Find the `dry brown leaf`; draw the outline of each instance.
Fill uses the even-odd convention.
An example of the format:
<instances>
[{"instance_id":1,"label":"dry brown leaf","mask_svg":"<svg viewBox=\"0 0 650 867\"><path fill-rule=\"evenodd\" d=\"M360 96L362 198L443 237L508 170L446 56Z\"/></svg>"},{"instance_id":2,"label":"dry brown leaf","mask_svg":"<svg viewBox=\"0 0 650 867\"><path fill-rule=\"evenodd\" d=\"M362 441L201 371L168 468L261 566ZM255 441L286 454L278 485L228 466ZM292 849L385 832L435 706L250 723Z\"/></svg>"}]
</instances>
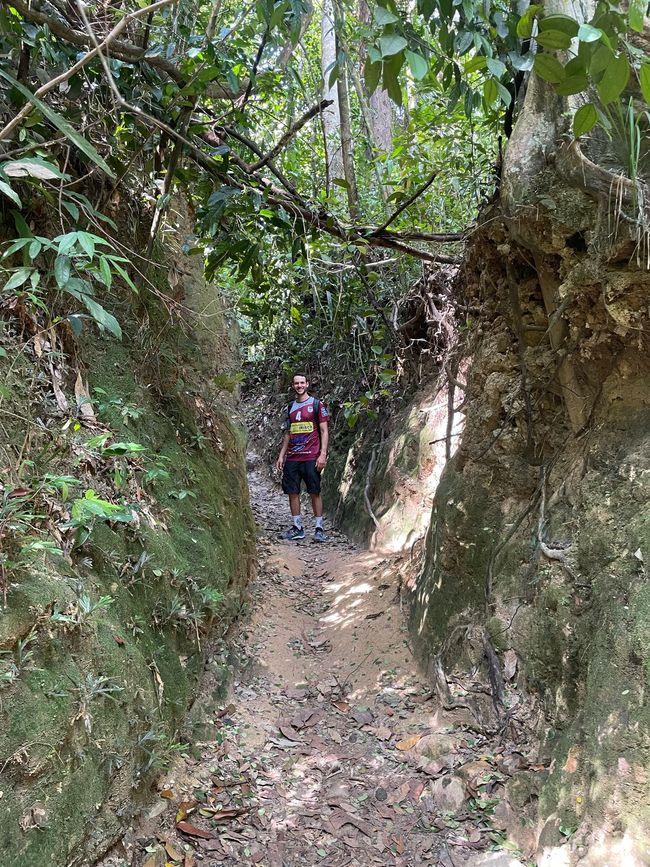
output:
<instances>
[{"instance_id":1,"label":"dry brown leaf","mask_svg":"<svg viewBox=\"0 0 650 867\"><path fill-rule=\"evenodd\" d=\"M87 385L83 383L80 372L77 372L74 389L77 405L79 412L83 418L89 421L96 421L96 419L89 393Z\"/></svg>"},{"instance_id":2,"label":"dry brown leaf","mask_svg":"<svg viewBox=\"0 0 650 867\"><path fill-rule=\"evenodd\" d=\"M179 850L172 842L168 841L164 844L168 856L174 861L178 862L184 859L184 853Z\"/></svg>"},{"instance_id":3,"label":"dry brown leaf","mask_svg":"<svg viewBox=\"0 0 650 867\"><path fill-rule=\"evenodd\" d=\"M176 822L180 822L185 820L192 811L196 808L197 802L182 801L179 805L176 815Z\"/></svg>"},{"instance_id":4,"label":"dry brown leaf","mask_svg":"<svg viewBox=\"0 0 650 867\"><path fill-rule=\"evenodd\" d=\"M174 797L174 793L172 790L168 789L164 789L159 792L160 797L166 799L171 799Z\"/></svg>"},{"instance_id":5,"label":"dry brown leaf","mask_svg":"<svg viewBox=\"0 0 650 867\"><path fill-rule=\"evenodd\" d=\"M215 836L213 833L199 828L185 821L181 821L176 824L177 829L190 836L197 837L204 839L210 839Z\"/></svg>"},{"instance_id":6,"label":"dry brown leaf","mask_svg":"<svg viewBox=\"0 0 650 867\"><path fill-rule=\"evenodd\" d=\"M293 728L289 723L279 723L278 728L281 733L287 740L300 743L302 742L300 736Z\"/></svg>"},{"instance_id":7,"label":"dry brown leaf","mask_svg":"<svg viewBox=\"0 0 650 867\"><path fill-rule=\"evenodd\" d=\"M52 386L56 401L57 404L60 410L67 413L69 409L69 404L62 390L60 383L62 380L61 372L52 365L51 361L49 366L51 375Z\"/></svg>"},{"instance_id":8,"label":"dry brown leaf","mask_svg":"<svg viewBox=\"0 0 650 867\"><path fill-rule=\"evenodd\" d=\"M413 735L401 741L397 742L396 746L398 750L405 751L412 749L421 739L422 735Z\"/></svg>"},{"instance_id":9,"label":"dry brown leaf","mask_svg":"<svg viewBox=\"0 0 650 867\"><path fill-rule=\"evenodd\" d=\"M568 754L567 759L562 769L568 773L573 773L577 770L578 764L578 748L575 746L570 748Z\"/></svg>"}]
</instances>

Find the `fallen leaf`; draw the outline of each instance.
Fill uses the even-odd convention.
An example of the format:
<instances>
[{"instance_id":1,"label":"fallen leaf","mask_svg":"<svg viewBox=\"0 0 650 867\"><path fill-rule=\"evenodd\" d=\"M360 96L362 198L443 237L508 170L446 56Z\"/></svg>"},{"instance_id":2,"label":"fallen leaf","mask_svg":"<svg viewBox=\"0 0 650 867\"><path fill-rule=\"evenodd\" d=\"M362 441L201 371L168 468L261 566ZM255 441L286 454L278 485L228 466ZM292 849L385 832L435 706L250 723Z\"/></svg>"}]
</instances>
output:
<instances>
[{"instance_id":1,"label":"fallen leaf","mask_svg":"<svg viewBox=\"0 0 650 867\"><path fill-rule=\"evenodd\" d=\"M123 646L125 643L125 639L118 635L113 635L114 640L119 646Z\"/></svg>"},{"instance_id":2,"label":"fallen leaf","mask_svg":"<svg viewBox=\"0 0 650 867\"><path fill-rule=\"evenodd\" d=\"M284 737L290 741L301 743L302 741L300 736L293 728L290 723L284 722L278 723L278 728L281 733Z\"/></svg>"},{"instance_id":3,"label":"fallen leaf","mask_svg":"<svg viewBox=\"0 0 650 867\"><path fill-rule=\"evenodd\" d=\"M174 793L172 790L168 789L164 789L159 792L161 798L170 799L174 798Z\"/></svg>"},{"instance_id":4,"label":"fallen leaf","mask_svg":"<svg viewBox=\"0 0 650 867\"><path fill-rule=\"evenodd\" d=\"M174 861L180 861L184 859L184 853L179 850L173 843L168 841L164 845L167 853L170 858Z\"/></svg>"},{"instance_id":5,"label":"fallen leaf","mask_svg":"<svg viewBox=\"0 0 650 867\"><path fill-rule=\"evenodd\" d=\"M78 410L82 417L89 421L96 421L96 419L89 393L87 385L83 383L80 372L77 373L74 389Z\"/></svg>"},{"instance_id":6,"label":"fallen leaf","mask_svg":"<svg viewBox=\"0 0 650 867\"><path fill-rule=\"evenodd\" d=\"M511 681L514 677L517 667L517 656L515 651L509 648L504 655L504 664L503 671L504 677L507 681Z\"/></svg>"},{"instance_id":7,"label":"fallen leaf","mask_svg":"<svg viewBox=\"0 0 650 867\"><path fill-rule=\"evenodd\" d=\"M185 821L181 821L176 824L177 829L188 835L205 839L212 839L215 835L212 833L199 828Z\"/></svg>"},{"instance_id":8,"label":"fallen leaf","mask_svg":"<svg viewBox=\"0 0 650 867\"><path fill-rule=\"evenodd\" d=\"M419 735L413 735L401 741L397 742L396 746L398 750L402 751L406 751L411 749L420 741L422 736L418 734Z\"/></svg>"},{"instance_id":9,"label":"fallen leaf","mask_svg":"<svg viewBox=\"0 0 650 867\"><path fill-rule=\"evenodd\" d=\"M179 804L176 816L176 822L180 822L185 820L190 813L196 808L196 802L183 801Z\"/></svg>"},{"instance_id":10,"label":"fallen leaf","mask_svg":"<svg viewBox=\"0 0 650 867\"><path fill-rule=\"evenodd\" d=\"M344 701L333 701L333 706L342 713L348 713L350 709L349 703Z\"/></svg>"},{"instance_id":11,"label":"fallen leaf","mask_svg":"<svg viewBox=\"0 0 650 867\"><path fill-rule=\"evenodd\" d=\"M578 762L578 748L574 746L570 748L568 754L567 759L562 769L568 773L573 773L577 770Z\"/></svg>"}]
</instances>

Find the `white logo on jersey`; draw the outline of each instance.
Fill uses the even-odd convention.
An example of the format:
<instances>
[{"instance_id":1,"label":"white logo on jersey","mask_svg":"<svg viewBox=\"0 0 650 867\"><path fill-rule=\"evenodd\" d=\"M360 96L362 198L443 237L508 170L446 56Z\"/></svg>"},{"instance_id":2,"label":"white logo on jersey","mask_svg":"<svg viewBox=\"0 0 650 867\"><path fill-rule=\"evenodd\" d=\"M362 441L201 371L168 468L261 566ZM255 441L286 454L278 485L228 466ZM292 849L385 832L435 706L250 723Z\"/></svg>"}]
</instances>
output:
<instances>
[{"instance_id":1,"label":"white logo on jersey","mask_svg":"<svg viewBox=\"0 0 650 867\"><path fill-rule=\"evenodd\" d=\"M313 406L311 405L307 408L309 413L312 413L313 411Z\"/></svg>"}]
</instances>

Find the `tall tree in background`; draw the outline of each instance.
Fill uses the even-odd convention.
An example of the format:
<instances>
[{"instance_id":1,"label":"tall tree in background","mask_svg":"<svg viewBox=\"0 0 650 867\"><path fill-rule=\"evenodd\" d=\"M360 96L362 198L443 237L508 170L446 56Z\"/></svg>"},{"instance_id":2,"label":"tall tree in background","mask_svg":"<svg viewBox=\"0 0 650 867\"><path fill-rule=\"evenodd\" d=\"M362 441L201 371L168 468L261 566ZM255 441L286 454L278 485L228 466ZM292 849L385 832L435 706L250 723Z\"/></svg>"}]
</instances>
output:
<instances>
[{"instance_id":1,"label":"tall tree in background","mask_svg":"<svg viewBox=\"0 0 650 867\"><path fill-rule=\"evenodd\" d=\"M332 180L343 178L343 157L341 144L340 123L339 90L336 83L337 45L335 18L335 12L333 0L323 0L321 22L321 58L322 98L328 100L333 103L322 112L322 121L324 133L326 153L326 189L329 196L331 190Z\"/></svg>"}]
</instances>

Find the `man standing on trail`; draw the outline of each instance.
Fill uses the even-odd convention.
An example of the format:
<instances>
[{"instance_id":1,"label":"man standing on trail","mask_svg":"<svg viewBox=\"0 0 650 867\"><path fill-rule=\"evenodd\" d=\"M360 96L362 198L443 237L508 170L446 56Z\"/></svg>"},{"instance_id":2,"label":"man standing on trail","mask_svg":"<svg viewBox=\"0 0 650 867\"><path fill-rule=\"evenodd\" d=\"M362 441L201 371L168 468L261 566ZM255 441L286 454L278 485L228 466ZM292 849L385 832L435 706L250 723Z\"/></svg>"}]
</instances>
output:
<instances>
[{"instance_id":1,"label":"man standing on trail","mask_svg":"<svg viewBox=\"0 0 650 867\"><path fill-rule=\"evenodd\" d=\"M328 411L319 400L308 394L309 381L303 373L295 373L292 380L292 386L296 396L294 400L287 408L284 422L282 446L276 463L277 470L282 472L282 489L288 496L293 525L281 538L291 540L305 539L305 535L300 508L301 481L305 481L306 491L310 494L315 522L314 542L325 542L327 537L324 533L320 475L327 462L328 434Z\"/></svg>"}]
</instances>

